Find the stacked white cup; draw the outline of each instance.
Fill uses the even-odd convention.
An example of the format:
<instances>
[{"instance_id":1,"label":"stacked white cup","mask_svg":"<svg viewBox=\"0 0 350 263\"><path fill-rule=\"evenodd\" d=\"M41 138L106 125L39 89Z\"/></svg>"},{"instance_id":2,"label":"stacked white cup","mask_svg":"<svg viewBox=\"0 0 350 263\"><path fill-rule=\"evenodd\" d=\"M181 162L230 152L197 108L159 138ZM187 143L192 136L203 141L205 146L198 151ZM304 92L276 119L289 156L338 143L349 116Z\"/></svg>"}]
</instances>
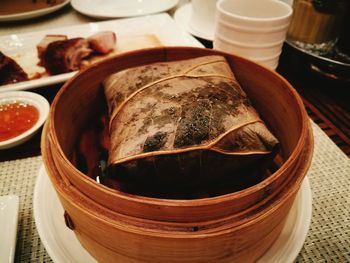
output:
<instances>
[{"instance_id":1,"label":"stacked white cup","mask_svg":"<svg viewBox=\"0 0 350 263\"><path fill-rule=\"evenodd\" d=\"M278 0L218 0L216 7L215 28L213 45L214 49L220 50L247 58L272 69L276 69L281 52L283 43L285 40L292 13L292 8L287 4Z\"/></svg>"}]
</instances>

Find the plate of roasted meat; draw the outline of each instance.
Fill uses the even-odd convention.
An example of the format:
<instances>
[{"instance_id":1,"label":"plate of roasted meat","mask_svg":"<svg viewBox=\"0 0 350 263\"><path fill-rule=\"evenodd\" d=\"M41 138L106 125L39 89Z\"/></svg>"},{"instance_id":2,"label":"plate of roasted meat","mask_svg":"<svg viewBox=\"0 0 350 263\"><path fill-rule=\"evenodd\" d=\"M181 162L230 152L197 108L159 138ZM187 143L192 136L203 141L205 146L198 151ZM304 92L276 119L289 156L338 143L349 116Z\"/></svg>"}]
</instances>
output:
<instances>
[{"instance_id":1,"label":"plate of roasted meat","mask_svg":"<svg viewBox=\"0 0 350 263\"><path fill-rule=\"evenodd\" d=\"M157 15L100 22L72 26L22 34L14 34L0 37L0 91L25 90L61 83L69 79L78 71L96 62L121 53L133 50L151 47L173 45L202 46L199 42L189 35L179 29L174 21L168 14L159 14Z\"/></svg>"}]
</instances>

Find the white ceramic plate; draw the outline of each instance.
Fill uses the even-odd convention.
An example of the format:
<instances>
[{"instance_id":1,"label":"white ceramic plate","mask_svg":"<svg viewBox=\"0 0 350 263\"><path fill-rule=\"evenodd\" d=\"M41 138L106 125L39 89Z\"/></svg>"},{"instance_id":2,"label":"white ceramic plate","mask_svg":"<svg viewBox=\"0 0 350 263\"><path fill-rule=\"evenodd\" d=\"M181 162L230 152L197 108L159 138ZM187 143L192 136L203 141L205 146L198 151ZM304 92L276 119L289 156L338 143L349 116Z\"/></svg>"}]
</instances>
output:
<instances>
[{"instance_id":1,"label":"white ceramic plate","mask_svg":"<svg viewBox=\"0 0 350 263\"><path fill-rule=\"evenodd\" d=\"M70 0L65 0L60 4L49 7L36 10L32 11L24 12L8 15L0 15L0 21L17 21L26 19L33 18L45 15L56 11L62 8L70 2Z\"/></svg>"},{"instance_id":2,"label":"white ceramic plate","mask_svg":"<svg viewBox=\"0 0 350 263\"><path fill-rule=\"evenodd\" d=\"M75 37L87 37L97 32L102 31L110 30L115 32L117 36L117 50L122 51L127 51L131 49L136 49L148 47L152 47L152 42L143 41L143 37L153 35L158 39L161 45L168 46L189 46L204 47L199 42L187 33L181 30L169 15L164 13L155 15L99 22L53 29L31 33L21 34L16 34L0 37L0 49L4 54L9 56L16 60L29 75L38 72L44 72L43 68L37 66L38 60L36 46L46 34L62 34L66 35L70 38ZM0 91L25 90L60 83L65 81L72 77L77 72L73 72L52 76L48 76L38 79L0 86Z\"/></svg>"},{"instance_id":3,"label":"white ceramic plate","mask_svg":"<svg viewBox=\"0 0 350 263\"><path fill-rule=\"evenodd\" d=\"M109 18L128 17L146 15L162 12L170 9L177 5L179 0L72 0L71 4L77 11L85 15L96 18Z\"/></svg>"},{"instance_id":4,"label":"white ceramic plate","mask_svg":"<svg viewBox=\"0 0 350 263\"><path fill-rule=\"evenodd\" d=\"M176 10L174 14L174 19L179 26L185 31L190 33L195 36L206 40L213 41L214 35L214 25L208 25L208 23L198 24L194 24L190 22L192 9L191 3L188 3L183 5Z\"/></svg>"},{"instance_id":5,"label":"white ceramic plate","mask_svg":"<svg viewBox=\"0 0 350 263\"><path fill-rule=\"evenodd\" d=\"M95 263L96 261L80 244L73 231L67 228L65 224L63 215L64 211L59 201L55 191L46 173L45 168L41 166L35 186L33 203L34 207L34 216L39 235L44 245L54 262L74 262ZM281 234L270 249L266 253L258 262L264 263L293 262L301 249L307 234L311 220L312 204L311 191L308 178L306 177L296 198Z\"/></svg>"},{"instance_id":6,"label":"white ceramic plate","mask_svg":"<svg viewBox=\"0 0 350 263\"><path fill-rule=\"evenodd\" d=\"M4 141L0 141L0 150L5 149L11 148L23 143L31 138L38 130L42 126L45 121L47 117L49 112L50 106L47 100L42 96L38 94L32 92L22 91L11 91L9 92L0 92L0 104L3 104L17 102L22 102L30 104L34 106L39 112L39 117L37 121L33 127L17 136Z\"/></svg>"},{"instance_id":7,"label":"white ceramic plate","mask_svg":"<svg viewBox=\"0 0 350 263\"><path fill-rule=\"evenodd\" d=\"M46 173L44 166L42 165L39 170L39 174L36 181L35 186L33 199L34 217L39 235L48 253L53 261L57 263L73 262L78 263L98 263L81 245L75 235L74 232L66 227L64 219L64 211L60 203L56 193Z\"/></svg>"},{"instance_id":8,"label":"white ceramic plate","mask_svg":"<svg viewBox=\"0 0 350 263\"><path fill-rule=\"evenodd\" d=\"M16 244L17 229L19 206L19 201L18 196L14 195L9 195L5 196L0 196L0 256L0 262L10 263L14 261Z\"/></svg>"}]
</instances>

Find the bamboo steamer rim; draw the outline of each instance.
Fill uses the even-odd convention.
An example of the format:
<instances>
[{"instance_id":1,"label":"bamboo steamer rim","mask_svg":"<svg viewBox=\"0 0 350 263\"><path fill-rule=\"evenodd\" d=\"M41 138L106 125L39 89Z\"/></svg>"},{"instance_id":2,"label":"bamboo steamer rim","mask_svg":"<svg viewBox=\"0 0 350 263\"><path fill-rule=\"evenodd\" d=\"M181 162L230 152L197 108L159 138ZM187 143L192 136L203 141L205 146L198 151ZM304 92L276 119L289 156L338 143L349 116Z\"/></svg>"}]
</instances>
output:
<instances>
[{"instance_id":1,"label":"bamboo steamer rim","mask_svg":"<svg viewBox=\"0 0 350 263\"><path fill-rule=\"evenodd\" d=\"M192 47L159 47L157 48L150 48L132 51L123 53L111 58L96 63L81 71L72 78L68 80L58 92L52 103L49 118L51 127L49 133L52 137L55 145L64 162L76 173L80 175L83 182L91 186L97 187L104 193L118 196L118 198L130 201L142 202L146 205L164 205L176 207L182 206L182 207L203 206L211 205L238 197L242 197L247 196L269 185L276 180L291 163L294 163L302 151L309 131L309 119L300 96L287 80L274 71L239 56L230 54L221 51ZM244 61L245 63L254 64L254 66L264 70L267 74L271 74L282 81L290 94L295 100L298 107L295 109L301 118L301 130L299 139L294 149L288 158L277 171L264 180L257 184L239 191L213 197L193 199L189 200L177 199L163 199L134 195L113 189L98 183L84 174L73 165L67 158L58 142L55 126L56 105L58 104L59 99L74 82L82 76L97 67L101 64L121 58L138 55L149 52L157 52L163 54L163 58L167 59L167 55L168 51L187 52L205 51L206 54L200 56L213 55L218 55ZM162 59L157 62L162 62ZM152 62L146 64L154 63Z\"/></svg>"},{"instance_id":2,"label":"bamboo steamer rim","mask_svg":"<svg viewBox=\"0 0 350 263\"><path fill-rule=\"evenodd\" d=\"M56 188L61 186L65 193L64 195L71 195L70 202L79 203L79 200L86 200L87 203L92 203L93 208L91 208L91 204L85 205L96 214L103 215L103 217L115 220L121 222L127 222L136 227L142 225L146 228L149 226L154 229L154 225L159 225L169 230L180 232L185 232L186 229L200 228L202 233L205 232L212 232L212 229L216 228L225 227L225 224L229 223L232 227L240 224L244 221L252 214L271 202L271 198L267 198L260 201L247 209L231 215L218 218L219 219L211 219L204 221L194 221L186 222L188 221L178 222L176 221L172 222L164 221L160 219L154 219L138 217L137 216L124 214L120 212L108 209L91 198L86 198L82 192L77 189L79 188L71 184L66 184L65 182L66 178L57 170L57 166L54 160L50 140L46 136L42 141L42 148L46 152L45 155L44 162L46 164L46 170L49 171L48 175L53 179L55 183L54 185L58 185ZM286 186L292 181L293 177L291 177L287 182ZM51 166L55 168L53 172ZM98 212L96 211L95 206L97 207ZM299 161L298 165L300 165Z\"/></svg>"},{"instance_id":3,"label":"bamboo steamer rim","mask_svg":"<svg viewBox=\"0 0 350 263\"><path fill-rule=\"evenodd\" d=\"M100 221L109 226L127 232L154 237L178 239L187 238L195 239L208 238L229 234L244 228L248 228L260 221L265 219L275 212L291 198L293 201L300 187L311 164L314 147L313 148L314 142L311 127L309 127L308 134L306 140L307 142L301 154L305 161L300 163L298 167L300 171L294 181L287 183L293 187L285 187L281 194L280 192L276 198L268 202L268 204L263 205L264 209L260 210L256 213L247 216L247 218L243 223L232 226L234 227L227 226L224 228L220 228L216 231L200 233L200 231L194 232L169 231L158 229L155 230L127 224L124 222L116 222L104 215L102 216L95 211L89 208L84 201L76 202L70 202L71 205L84 214L88 213L91 217L95 218L96 222ZM67 200L72 200L73 193L68 190L61 187L55 187L55 190ZM47 144L45 147L45 136L43 132L42 139L42 147L43 151L47 151ZM51 168L47 167L47 163L44 161L47 170L51 170ZM47 130L48 122L44 126L44 130ZM54 180L59 181L55 176ZM62 186L62 184L58 184L57 185Z\"/></svg>"}]
</instances>

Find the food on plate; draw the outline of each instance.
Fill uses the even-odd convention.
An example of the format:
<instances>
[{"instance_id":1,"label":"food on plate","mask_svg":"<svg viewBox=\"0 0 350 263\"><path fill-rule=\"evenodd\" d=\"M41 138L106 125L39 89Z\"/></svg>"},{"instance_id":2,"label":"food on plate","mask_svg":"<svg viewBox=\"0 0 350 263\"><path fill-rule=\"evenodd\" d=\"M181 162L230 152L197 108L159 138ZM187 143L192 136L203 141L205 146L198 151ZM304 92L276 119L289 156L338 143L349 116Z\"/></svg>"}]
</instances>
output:
<instances>
[{"instance_id":1,"label":"food on plate","mask_svg":"<svg viewBox=\"0 0 350 263\"><path fill-rule=\"evenodd\" d=\"M121 53L144 48L158 47L162 45L161 41L160 41L156 35L152 34L144 34L142 35L133 35L120 37L118 38L117 47L113 50L107 54L101 54L97 52L94 55L83 61L82 66L83 68L97 62L109 57L114 56Z\"/></svg>"},{"instance_id":2,"label":"food on plate","mask_svg":"<svg viewBox=\"0 0 350 263\"><path fill-rule=\"evenodd\" d=\"M278 141L262 121L235 77L224 57L218 56L206 56L188 60L157 63L129 69L110 75L103 83L108 109L109 122L108 171L102 181L106 185L138 194L151 195L158 191L160 194L204 188L216 183L225 182L234 177L235 190L248 186L241 181L253 182L253 174L272 160L278 150Z\"/></svg>"},{"instance_id":3,"label":"food on plate","mask_svg":"<svg viewBox=\"0 0 350 263\"><path fill-rule=\"evenodd\" d=\"M18 136L33 127L39 118L39 113L38 109L34 106L30 104L23 102L17 101L13 101L15 102L0 104L0 141L4 141Z\"/></svg>"},{"instance_id":4,"label":"food on plate","mask_svg":"<svg viewBox=\"0 0 350 263\"><path fill-rule=\"evenodd\" d=\"M45 51L46 50L48 45L53 42L58 41L66 40L69 38L65 35L46 35L39 43L37 46L37 50L39 59L40 60L39 64L40 64L44 63L42 62Z\"/></svg>"},{"instance_id":5,"label":"food on plate","mask_svg":"<svg viewBox=\"0 0 350 263\"><path fill-rule=\"evenodd\" d=\"M74 71L80 68L81 61L92 53L87 40L83 38L71 38L73 39L62 40L53 42L49 44L44 52L43 57L42 63L45 68L50 75L54 75Z\"/></svg>"},{"instance_id":6,"label":"food on plate","mask_svg":"<svg viewBox=\"0 0 350 263\"><path fill-rule=\"evenodd\" d=\"M108 31L104 32L100 32L93 35L88 38L76 38L53 41L49 42L45 48L45 44L49 41L47 36L40 42L37 48L41 51L38 56L42 58L41 63L50 75L54 75L78 70L81 68L83 60L94 54L94 52L101 54L106 54L114 50L116 43L116 37L114 32Z\"/></svg>"},{"instance_id":7,"label":"food on plate","mask_svg":"<svg viewBox=\"0 0 350 263\"><path fill-rule=\"evenodd\" d=\"M114 32L108 31L103 31L105 32L100 32L88 37L88 41L91 49L97 52L102 54L106 54L114 50L116 42L116 35Z\"/></svg>"},{"instance_id":8,"label":"food on plate","mask_svg":"<svg viewBox=\"0 0 350 263\"><path fill-rule=\"evenodd\" d=\"M47 35L37 42L38 43L32 50L28 49L9 50L5 56L15 62L27 77L25 78L14 78L13 81L6 81L0 82L0 86L27 80L37 79L81 69L112 56L128 51L149 47L156 47L161 46L161 43L155 35L151 34L124 36L118 39L118 43L116 43L116 36L114 32L110 31L100 31L86 38L73 38L69 39L67 35L58 34L52 35ZM7 75L0 75L3 79L8 80Z\"/></svg>"},{"instance_id":9,"label":"food on plate","mask_svg":"<svg viewBox=\"0 0 350 263\"><path fill-rule=\"evenodd\" d=\"M4 54L0 51L0 85L4 85L23 81L28 80L28 76L19 65L18 65L16 61L9 57Z\"/></svg>"}]
</instances>

